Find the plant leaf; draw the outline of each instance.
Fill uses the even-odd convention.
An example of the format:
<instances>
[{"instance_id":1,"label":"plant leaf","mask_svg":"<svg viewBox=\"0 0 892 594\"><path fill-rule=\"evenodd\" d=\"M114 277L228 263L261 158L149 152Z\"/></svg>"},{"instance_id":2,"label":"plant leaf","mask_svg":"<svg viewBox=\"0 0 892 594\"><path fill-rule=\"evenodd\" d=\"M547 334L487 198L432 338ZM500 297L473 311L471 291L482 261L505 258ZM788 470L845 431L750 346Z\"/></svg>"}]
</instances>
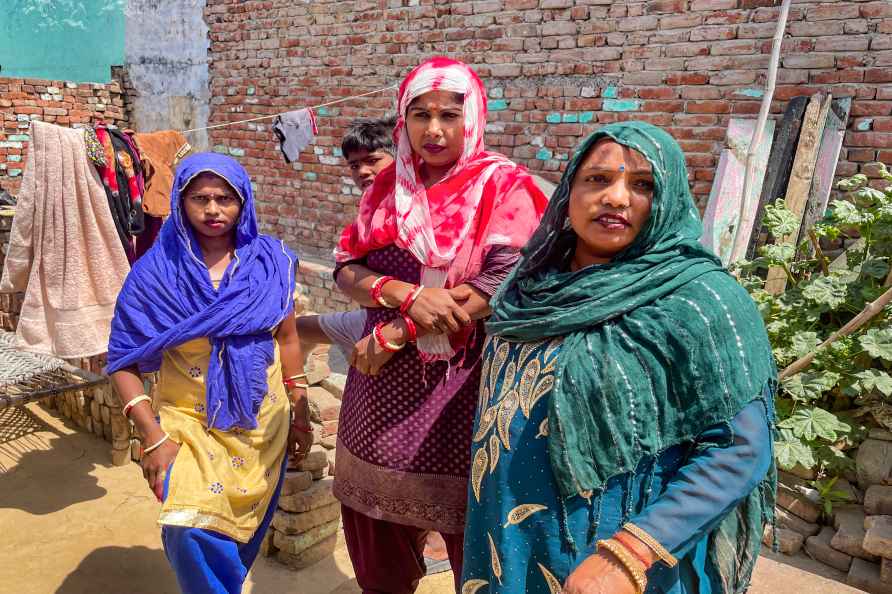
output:
<instances>
[{"instance_id":1,"label":"plant leaf","mask_svg":"<svg viewBox=\"0 0 892 594\"><path fill-rule=\"evenodd\" d=\"M813 441L819 437L831 442L837 439L838 431L847 432L851 427L840 421L833 413L817 407L811 407L797 409L791 417L778 423L778 427L790 429L797 438Z\"/></svg>"},{"instance_id":2,"label":"plant leaf","mask_svg":"<svg viewBox=\"0 0 892 594\"><path fill-rule=\"evenodd\" d=\"M863 335L858 339L862 347L870 356L888 361L892 361L892 329L885 329L871 328Z\"/></svg>"},{"instance_id":3,"label":"plant leaf","mask_svg":"<svg viewBox=\"0 0 892 594\"><path fill-rule=\"evenodd\" d=\"M784 199L777 199L774 205L766 205L763 223L775 238L780 238L791 234L797 230L799 226L799 218L790 210L786 206Z\"/></svg>"},{"instance_id":4,"label":"plant leaf","mask_svg":"<svg viewBox=\"0 0 892 594\"><path fill-rule=\"evenodd\" d=\"M808 468L812 468L816 462L813 453L809 447L804 444L787 430L781 430L780 434L781 440L775 442L775 455L777 463L781 468L788 470L798 465Z\"/></svg>"},{"instance_id":5,"label":"plant leaf","mask_svg":"<svg viewBox=\"0 0 892 594\"><path fill-rule=\"evenodd\" d=\"M861 267L861 273L879 279L885 279L889 271L889 264L885 261L881 259L872 259L863 263Z\"/></svg>"},{"instance_id":6,"label":"plant leaf","mask_svg":"<svg viewBox=\"0 0 892 594\"><path fill-rule=\"evenodd\" d=\"M802 296L806 299L814 303L827 306L831 309L835 309L844 304L848 293L846 285L839 278L831 276L819 276L807 284L802 289Z\"/></svg>"}]
</instances>

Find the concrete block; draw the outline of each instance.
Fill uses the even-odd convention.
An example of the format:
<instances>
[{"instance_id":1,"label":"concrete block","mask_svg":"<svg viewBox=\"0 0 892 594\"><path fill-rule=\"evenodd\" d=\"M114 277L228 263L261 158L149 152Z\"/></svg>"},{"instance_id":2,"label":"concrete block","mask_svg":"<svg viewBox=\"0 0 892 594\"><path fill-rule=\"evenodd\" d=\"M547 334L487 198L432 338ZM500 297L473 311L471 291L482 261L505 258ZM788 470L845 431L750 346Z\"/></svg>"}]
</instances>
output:
<instances>
[{"instance_id":1,"label":"concrete block","mask_svg":"<svg viewBox=\"0 0 892 594\"><path fill-rule=\"evenodd\" d=\"M296 555L288 553L284 551L278 551L275 556L280 562L295 570L303 569L312 565L333 554L337 545L337 535L333 534L320 542L305 550L301 553Z\"/></svg>"},{"instance_id":2,"label":"concrete block","mask_svg":"<svg viewBox=\"0 0 892 594\"><path fill-rule=\"evenodd\" d=\"M892 594L892 584L885 583L881 580L880 569L878 564L868 562L862 559L856 558L853 562L847 577L847 583L852 586L873 594Z\"/></svg>"},{"instance_id":3,"label":"concrete block","mask_svg":"<svg viewBox=\"0 0 892 594\"><path fill-rule=\"evenodd\" d=\"M307 490L286 496L280 497L279 503L279 507L286 511L297 513L309 511L335 502L336 500L332 492L333 482L333 478L329 477L319 481L315 481Z\"/></svg>"},{"instance_id":4,"label":"concrete block","mask_svg":"<svg viewBox=\"0 0 892 594\"><path fill-rule=\"evenodd\" d=\"M834 518L834 527L838 530L831 541L831 546L835 549L849 555L873 562L876 561L876 557L864 550L863 545L865 534L864 526L865 518L863 509L857 508L848 508L837 513Z\"/></svg>"},{"instance_id":5,"label":"concrete block","mask_svg":"<svg viewBox=\"0 0 892 594\"><path fill-rule=\"evenodd\" d=\"M812 536L806 539L805 546L806 553L814 559L834 568L844 572L848 572L851 566L852 560L852 556L834 549L830 544L835 532L831 527L824 527L818 535Z\"/></svg>"},{"instance_id":6,"label":"concrete block","mask_svg":"<svg viewBox=\"0 0 892 594\"><path fill-rule=\"evenodd\" d=\"M287 534L298 534L327 523L339 520L341 509L339 502L335 502L303 513L291 513L281 510L277 510L272 521L272 525L278 531Z\"/></svg>"},{"instance_id":7,"label":"concrete block","mask_svg":"<svg viewBox=\"0 0 892 594\"><path fill-rule=\"evenodd\" d=\"M788 555L794 555L801 550L805 538L803 535L788 529L780 528L775 529L777 539L778 549L781 553ZM764 527L762 541L767 546L772 546L772 527L767 525Z\"/></svg>"},{"instance_id":8,"label":"concrete block","mask_svg":"<svg viewBox=\"0 0 892 594\"><path fill-rule=\"evenodd\" d=\"M776 521L778 527L796 532L806 537L812 536L816 534L820 531L820 526L814 523L808 522L778 506L776 509Z\"/></svg>"},{"instance_id":9,"label":"concrete block","mask_svg":"<svg viewBox=\"0 0 892 594\"><path fill-rule=\"evenodd\" d=\"M314 445L307 457L299 463L297 469L302 471L311 472L326 468L328 461L326 454L326 449L319 445Z\"/></svg>"},{"instance_id":10,"label":"concrete block","mask_svg":"<svg viewBox=\"0 0 892 594\"><path fill-rule=\"evenodd\" d=\"M292 471L287 471L283 480L281 496L287 496L304 491L310 487L313 482L313 478L310 472L302 471Z\"/></svg>"},{"instance_id":11,"label":"concrete block","mask_svg":"<svg viewBox=\"0 0 892 594\"><path fill-rule=\"evenodd\" d=\"M864 501L864 506L866 514L873 515L885 515L892 514L892 486L872 485L866 491Z\"/></svg>"},{"instance_id":12,"label":"concrete block","mask_svg":"<svg viewBox=\"0 0 892 594\"><path fill-rule=\"evenodd\" d=\"M880 516L870 524L870 528L866 530L862 545L865 551L879 557L892 559L892 517L888 516Z\"/></svg>"},{"instance_id":13,"label":"concrete block","mask_svg":"<svg viewBox=\"0 0 892 594\"><path fill-rule=\"evenodd\" d=\"M873 485L883 485L892 484L892 442L883 440L867 439L859 447L856 459L858 483L862 489L866 489Z\"/></svg>"},{"instance_id":14,"label":"concrete block","mask_svg":"<svg viewBox=\"0 0 892 594\"><path fill-rule=\"evenodd\" d=\"M298 534L288 534L276 530L274 533L274 544L278 550L284 552L294 555L298 555L327 538L337 533L339 523L338 519L315 527Z\"/></svg>"}]
</instances>

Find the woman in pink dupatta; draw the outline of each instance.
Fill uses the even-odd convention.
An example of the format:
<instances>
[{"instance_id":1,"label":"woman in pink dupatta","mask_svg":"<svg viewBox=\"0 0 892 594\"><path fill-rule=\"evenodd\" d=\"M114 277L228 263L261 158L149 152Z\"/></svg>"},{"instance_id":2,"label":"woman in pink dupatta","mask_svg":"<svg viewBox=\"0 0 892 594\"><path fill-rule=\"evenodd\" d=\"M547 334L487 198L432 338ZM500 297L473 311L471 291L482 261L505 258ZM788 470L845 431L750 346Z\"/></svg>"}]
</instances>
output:
<instances>
[{"instance_id":1,"label":"woman in pink dupatta","mask_svg":"<svg viewBox=\"0 0 892 594\"><path fill-rule=\"evenodd\" d=\"M346 541L363 592L413 593L424 572L422 550L425 534L432 529L443 534L457 581L461 575L462 545L470 461L471 432L480 378L480 356L484 339L482 319L489 314L489 299L517 260L519 252L537 226L547 201L527 171L502 155L485 151L486 95L479 77L464 63L437 57L414 68L399 89L396 162L378 175L362 199L356 221L344 230L337 249L336 281L343 290L368 310L365 336L354 349L340 416L335 492L342 503Z\"/></svg>"}]
</instances>

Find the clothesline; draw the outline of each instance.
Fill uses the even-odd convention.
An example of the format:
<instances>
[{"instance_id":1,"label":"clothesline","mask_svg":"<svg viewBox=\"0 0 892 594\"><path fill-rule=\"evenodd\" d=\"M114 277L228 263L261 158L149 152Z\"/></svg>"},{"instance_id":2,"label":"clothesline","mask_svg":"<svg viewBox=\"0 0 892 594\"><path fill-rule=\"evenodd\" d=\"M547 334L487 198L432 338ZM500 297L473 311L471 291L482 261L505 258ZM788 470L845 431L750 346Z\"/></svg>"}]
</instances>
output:
<instances>
[{"instance_id":1,"label":"clothesline","mask_svg":"<svg viewBox=\"0 0 892 594\"><path fill-rule=\"evenodd\" d=\"M280 113L224 123L193 129L186 130L182 131L183 134L194 132L253 122L277 117L288 112L280 112ZM381 88L361 94L330 101L307 109L316 110L333 105L355 99L371 95L398 88L399 85L392 85L390 86Z\"/></svg>"}]
</instances>

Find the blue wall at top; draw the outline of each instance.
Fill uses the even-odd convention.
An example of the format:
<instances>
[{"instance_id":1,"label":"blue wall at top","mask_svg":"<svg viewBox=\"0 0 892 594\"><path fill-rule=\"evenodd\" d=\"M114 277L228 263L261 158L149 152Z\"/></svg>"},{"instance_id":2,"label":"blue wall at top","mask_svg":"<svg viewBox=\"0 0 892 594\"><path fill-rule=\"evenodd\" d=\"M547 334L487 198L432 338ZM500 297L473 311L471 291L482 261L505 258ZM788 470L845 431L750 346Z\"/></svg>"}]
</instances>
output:
<instances>
[{"instance_id":1,"label":"blue wall at top","mask_svg":"<svg viewBox=\"0 0 892 594\"><path fill-rule=\"evenodd\" d=\"M125 0L4 0L3 16L0 20L0 77L25 78L106 83L111 80L110 66L124 64Z\"/></svg>"}]
</instances>

